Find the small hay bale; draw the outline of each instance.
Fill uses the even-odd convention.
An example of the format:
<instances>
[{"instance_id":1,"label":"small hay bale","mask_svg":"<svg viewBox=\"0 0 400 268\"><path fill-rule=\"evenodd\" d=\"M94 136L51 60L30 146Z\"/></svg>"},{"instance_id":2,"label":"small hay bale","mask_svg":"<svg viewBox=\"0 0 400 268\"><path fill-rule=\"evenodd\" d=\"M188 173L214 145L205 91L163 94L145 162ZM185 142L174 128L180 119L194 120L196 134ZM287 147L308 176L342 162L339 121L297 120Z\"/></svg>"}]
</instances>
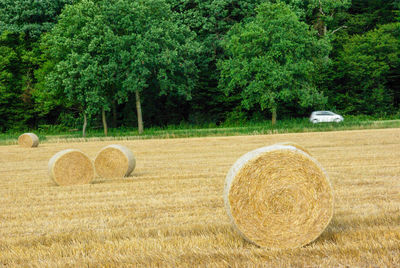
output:
<instances>
[{"instance_id":1,"label":"small hay bale","mask_svg":"<svg viewBox=\"0 0 400 268\"><path fill-rule=\"evenodd\" d=\"M94 178L94 168L92 160L82 152L80 150L72 149L66 149L55 154L50 160L48 164L49 172L50 176L54 181L58 185L66 186L64 185L86 184L90 183Z\"/></svg>"},{"instance_id":2,"label":"small hay bale","mask_svg":"<svg viewBox=\"0 0 400 268\"><path fill-rule=\"evenodd\" d=\"M136 161L134 155L131 150L124 146L114 144L104 147L97 155L94 162L96 173L100 176L104 178L111 178L120 177L118 178L129 176L134 169L136 165Z\"/></svg>"},{"instance_id":3,"label":"small hay bale","mask_svg":"<svg viewBox=\"0 0 400 268\"><path fill-rule=\"evenodd\" d=\"M279 145L292 146L300 150L301 150L306 153L310 155L311 157L311 153L304 147L296 143L288 141L289 142L285 142L277 143L277 145Z\"/></svg>"},{"instance_id":4,"label":"small hay bale","mask_svg":"<svg viewBox=\"0 0 400 268\"><path fill-rule=\"evenodd\" d=\"M243 238L261 247L276 249L291 249L300 247L313 241L322 233L329 223L333 215L334 203L333 191L326 173L316 160L304 152L292 146L274 145L252 151L240 157L230 170L226 178L224 193L225 208L234 227Z\"/></svg>"},{"instance_id":5,"label":"small hay bale","mask_svg":"<svg viewBox=\"0 0 400 268\"><path fill-rule=\"evenodd\" d=\"M24 133L18 137L18 143L20 146L27 147L37 147L39 144L39 140L38 136L33 133Z\"/></svg>"}]
</instances>

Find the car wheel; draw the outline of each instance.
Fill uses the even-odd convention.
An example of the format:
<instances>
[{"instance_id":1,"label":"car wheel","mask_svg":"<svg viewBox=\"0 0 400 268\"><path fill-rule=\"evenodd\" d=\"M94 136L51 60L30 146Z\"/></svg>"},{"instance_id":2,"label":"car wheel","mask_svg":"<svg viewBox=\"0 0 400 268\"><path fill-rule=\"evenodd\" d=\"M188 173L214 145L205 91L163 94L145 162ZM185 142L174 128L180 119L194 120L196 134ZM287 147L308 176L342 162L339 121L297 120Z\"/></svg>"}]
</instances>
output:
<instances>
[{"instance_id":1,"label":"car wheel","mask_svg":"<svg viewBox=\"0 0 400 268\"><path fill-rule=\"evenodd\" d=\"M334 121L334 122L339 123L341 122L340 118L336 118Z\"/></svg>"},{"instance_id":2,"label":"car wheel","mask_svg":"<svg viewBox=\"0 0 400 268\"><path fill-rule=\"evenodd\" d=\"M312 122L314 124L318 123L318 120L317 119L313 119Z\"/></svg>"}]
</instances>

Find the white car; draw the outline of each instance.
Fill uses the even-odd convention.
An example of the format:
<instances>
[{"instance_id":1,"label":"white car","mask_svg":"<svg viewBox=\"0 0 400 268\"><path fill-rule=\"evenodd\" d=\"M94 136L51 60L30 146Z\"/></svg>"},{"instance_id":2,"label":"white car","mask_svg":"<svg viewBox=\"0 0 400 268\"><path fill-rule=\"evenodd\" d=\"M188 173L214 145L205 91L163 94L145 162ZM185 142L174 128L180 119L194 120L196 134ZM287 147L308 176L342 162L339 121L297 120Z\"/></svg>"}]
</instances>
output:
<instances>
[{"instance_id":1,"label":"white car","mask_svg":"<svg viewBox=\"0 0 400 268\"><path fill-rule=\"evenodd\" d=\"M309 120L313 123L328 122L334 122L338 123L343 121L345 119L340 115L336 114L330 111L313 111L311 115Z\"/></svg>"}]
</instances>

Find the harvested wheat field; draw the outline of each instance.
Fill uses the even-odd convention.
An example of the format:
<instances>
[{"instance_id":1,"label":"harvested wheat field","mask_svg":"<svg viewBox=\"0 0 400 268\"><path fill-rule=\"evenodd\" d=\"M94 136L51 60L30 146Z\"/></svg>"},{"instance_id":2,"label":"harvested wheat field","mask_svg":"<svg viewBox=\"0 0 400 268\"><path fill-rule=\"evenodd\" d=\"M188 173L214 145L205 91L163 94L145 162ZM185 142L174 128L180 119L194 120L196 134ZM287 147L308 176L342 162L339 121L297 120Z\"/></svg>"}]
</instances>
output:
<instances>
[{"instance_id":1,"label":"harvested wheat field","mask_svg":"<svg viewBox=\"0 0 400 268\"><path fill-rule=\"evenodd\" d=\"M67 148L79 149L93 159L101 148L116 141L96 141L76 143L43 143L36 149L28 149L18 146L0 146L0 266L16 266L20 265L41 267L70 266L160 266L173 267L207 266L211 267L294 266L383 266L394 267L400 265L400 129L376 130L206 138L118 141L118 143L131 149L137 161L135 171L128 178L110 179L97 178L89 185L57 186L48 175L47 162L57 152ZM260 248L245 241L232 227L224 208L223 193L226 174L235 161L243 154L260 147L284 141L292 141L305 147L321 164L329 175L335 195L335 212L330 224L317 240L301 248L289 250L271 250Z\"/></svg>"}]
</instances>

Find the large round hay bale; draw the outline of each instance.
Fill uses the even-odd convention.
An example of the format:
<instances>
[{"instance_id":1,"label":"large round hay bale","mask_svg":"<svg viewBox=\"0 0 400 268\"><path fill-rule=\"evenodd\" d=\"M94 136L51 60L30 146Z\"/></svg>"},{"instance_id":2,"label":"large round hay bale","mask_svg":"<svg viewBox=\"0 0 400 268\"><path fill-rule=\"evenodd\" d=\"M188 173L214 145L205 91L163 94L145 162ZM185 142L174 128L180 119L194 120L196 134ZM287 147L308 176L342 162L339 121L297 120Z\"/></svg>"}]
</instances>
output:
<instances>
[{"instance_id":1,"label":"large round hay bale","mask_svg":"<svg viewBox=\"0 0 400 268\"><path fill-rule=\"evenodd\" d=\"M33 133L24 133L18 137L18 143L20 146L27 147L37 147L39 144L39 140L38 136Z\"/></svg>"},{"instance_id":2,"label":"large round hay bale","mask_svg":"<svg viewBox=\"0 0 400 268\"><path fill-rule=\"evenodd\" d=\"M316 160L304 152L292 146L275 145L267 147L260 148L244 155L232 166L226 178L224 193L225 206L229 217L235 229L247 240L262 247L277 249L287 249L300 247L309 243L316 239L328 225L333 215L334 205L333 191L326 173Z\"/></svg>"},{"instance_id":3,"label":"large round hay bale","mask_svg":"<svg viewBox=\"0 0 400 268\"><path fill-rule=\"evenodd\" d=\"M64 186L64 185L87 184L91 182L94 178L94 168L92 160L82 152L80 150L72 149L66 149L55 154L50 160L48 164L49 172L50 176L56 184Z\"/></svg>"},{"instance_id":4,"label":"large round hay bale","mask_svg":"<svg viewBox=\"0 0 400 268\"><path fill-rule=\"evenodd\" d=\"M100 176L106 178L124 177L129 176L134 169L136 164L136 161L134 155L131 150L124 146L115 144L104 147L97 155L94 162L96 173Z\"/></svg>"},{"instance_id":5,"label":"large round hay bale","mask_svg":"<svg viewBox=\"0 0 400 268\"><path fill-rule=\"evenodd\" d=\"M289 141L287 142L283 142L277 143L277 145L281 145L292 146L310 155L311 157L311 153L304 147L296 143Z\"/></svg>"}]
</instances>

